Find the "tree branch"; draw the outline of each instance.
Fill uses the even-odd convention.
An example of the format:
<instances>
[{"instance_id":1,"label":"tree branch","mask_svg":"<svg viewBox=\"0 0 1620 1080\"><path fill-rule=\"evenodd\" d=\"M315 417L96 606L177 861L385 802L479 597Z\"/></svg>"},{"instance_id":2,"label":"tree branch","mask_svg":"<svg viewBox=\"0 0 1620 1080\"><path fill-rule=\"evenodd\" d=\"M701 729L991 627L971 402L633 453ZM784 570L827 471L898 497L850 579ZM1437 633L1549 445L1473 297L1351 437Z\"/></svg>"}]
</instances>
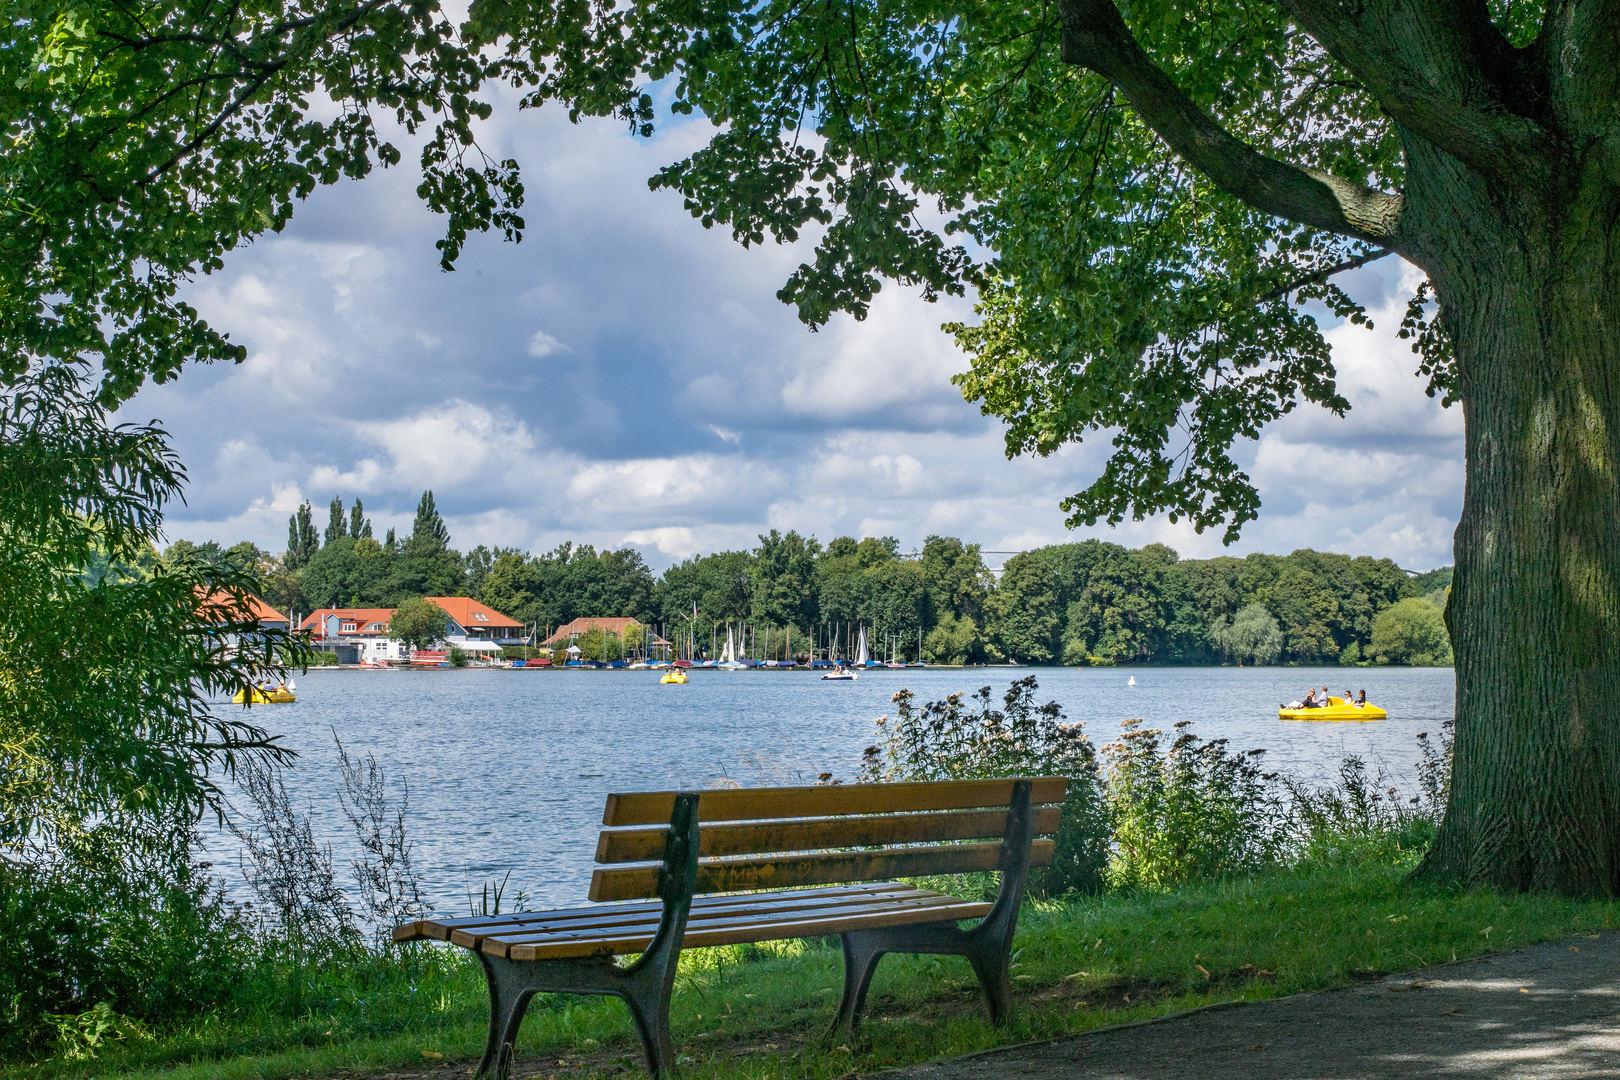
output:
<instances>
[{"instance_id":1,"label":"tree branch","mask_svg":"<svg viewBox=\"0 0 1620 1080\"><path fill-rule=\"evenodd\" d=\"M1496 179L1545 173L1548 132L1529 116L1537 110L1536 92L1515 94L1513 52L1480 0L1391 0L1346 5L1342 0L1280 0L1301 26L1362 83L1389 116L1413 133L1486 176Z\"/></svg>"},{"instance_id":2,"label":"tree branch","mask_svg":"<svg viewBox=\"0 0 1620 1080\"><path fill-rule=\"evenodd\" d=\"M1402 198L1333 175L1268 158L1227 131L1207 112L1194 102L1154 63L1129 32L1112 0L1060 0L1059 9L1063 24L1062 60L1084 66L1113 81L1142 118L1172 149L1228 193L1259 210L1312 227L1396 249Z\"/></svg>"},{"instance_id":3,"label":"tree branch","mask_svg":"<svg viewBox=\"0 0 1620 1080\"><path fill-rule=\"evenodd\" d=\"M1394 254L1392 250L1386 248L1373 251L1357 257L1317 270L1302 275L1286 283L1255 298L1255 304L1262 304L1281 298L1294 291L1308 285L1323 281L1332 276L1355 269Z\"/></svg>"}]
</instances>

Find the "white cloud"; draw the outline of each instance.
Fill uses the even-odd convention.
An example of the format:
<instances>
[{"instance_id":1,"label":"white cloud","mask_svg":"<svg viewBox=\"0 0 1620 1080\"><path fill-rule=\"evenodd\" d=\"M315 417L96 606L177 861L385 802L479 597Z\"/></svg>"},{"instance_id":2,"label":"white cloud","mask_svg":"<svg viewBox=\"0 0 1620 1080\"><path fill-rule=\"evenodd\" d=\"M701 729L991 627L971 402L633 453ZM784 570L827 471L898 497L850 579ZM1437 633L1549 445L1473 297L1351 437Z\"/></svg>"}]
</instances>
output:
<instances>
[{"instance_id":1,"label":"white cloud","mask_svg":"<svg viewBox=\"0 0 1620 1080\"><path fill-rule=\"evenodd\" d=\"M537 330L528 339L526 348L527 354L538 359L560 352L568 351L567 346L550 334L542 330Z\"/></svg>"}]
</instances>

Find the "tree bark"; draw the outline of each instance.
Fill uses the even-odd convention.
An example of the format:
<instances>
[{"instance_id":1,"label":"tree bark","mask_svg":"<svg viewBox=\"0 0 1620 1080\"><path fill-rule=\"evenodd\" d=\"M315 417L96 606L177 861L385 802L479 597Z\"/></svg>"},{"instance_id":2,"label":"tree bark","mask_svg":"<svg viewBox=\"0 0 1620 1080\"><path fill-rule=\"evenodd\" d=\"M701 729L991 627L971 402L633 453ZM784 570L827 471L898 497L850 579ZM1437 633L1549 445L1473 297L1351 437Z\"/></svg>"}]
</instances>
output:
<instances>
[{"instance_id":1,"label":"tree bark","mask_svg":"<svg viewBox=\"0 0 1620 1080\"><path fill-rule=\"evenodd\" d=\"M1456 654L1456 737L1450 798L1440 832L1418 875L1514 890L1544 889L1571 895L1613 896L1620 892L1620 455L1620 191L1599 161L1564 160L1554 182L1526 190L1485 181L1455 159L1409 137L1405 228L1436 289L1457 360L1465 423L1466 485L1463 511L1455 537L1456 571L1446 618Z\"/></svg>"}]
</instances>

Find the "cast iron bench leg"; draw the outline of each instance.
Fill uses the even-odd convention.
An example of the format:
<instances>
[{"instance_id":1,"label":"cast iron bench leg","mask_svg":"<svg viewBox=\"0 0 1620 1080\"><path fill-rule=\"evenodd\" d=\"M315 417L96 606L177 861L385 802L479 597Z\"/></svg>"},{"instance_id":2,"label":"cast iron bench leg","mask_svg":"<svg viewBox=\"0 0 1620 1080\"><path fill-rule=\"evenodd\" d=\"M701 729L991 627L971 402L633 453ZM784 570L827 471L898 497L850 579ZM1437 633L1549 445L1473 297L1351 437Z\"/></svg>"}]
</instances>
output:
<instances>
[{"instance_id":1,"label":"cast iron bench leg","mask_svg":"<svg viewBox=\"0 0 1620 1080\"><path fill-rule=\"evenodd\" d=\"M1004 836L998 893L992 909L978 925L964 932L954 923L929 923L842 933L845 977L843 999L828 1036L843 1034L854 1040L869 986L880 958L887 952L956 955L967 957L978 979L992 1023L999 1025L1010 1020L1010 963L1012 943L1029 867L1029 853L1033 835L1030 782L1016 782Z\"/></svg>"},{"instance_id":2,"label":"cast iron bench leg","mask_svg":"<svg viewBox=\"0 0 1620 1080\"><path fill-rule=\"evenodd\" d=\"M696 880L698 852L697 794L683 794L677 797L659 885L665 909L657 932L637 962L621 969L609 958L566 959L519 961L478 953L488 981L491 1009L488 1041L474 1080L506 1080L523 1015L534 992L549 992L615 996L625 1000L644 1049L650 1075L656 1079L673 1072L676 1062L673 1043L669 1030L669 1010L677 965Z\"/></svg>"}]
</instances>

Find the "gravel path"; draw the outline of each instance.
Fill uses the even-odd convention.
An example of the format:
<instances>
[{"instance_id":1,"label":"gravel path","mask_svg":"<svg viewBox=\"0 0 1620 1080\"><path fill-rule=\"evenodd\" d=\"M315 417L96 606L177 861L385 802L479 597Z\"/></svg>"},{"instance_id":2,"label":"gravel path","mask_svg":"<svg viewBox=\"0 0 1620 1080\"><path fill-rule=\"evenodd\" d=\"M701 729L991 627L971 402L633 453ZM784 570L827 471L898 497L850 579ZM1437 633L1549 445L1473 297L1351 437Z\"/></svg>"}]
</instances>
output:
<instances>
[{"instance_id":1,"label":"gravel path","mask_svg":"<svg viewBox=\"0 0 1620 1080\"><path fill-rule=\"evenodd\" d=\"M1574 1077L1620 1077L1620 933L1609 932L1390 977L1346 989L1196 1011L1165 1019L1006 1048L885 1072L884 1080L1234 1080L1335 1080L1365 1077L1453 1077L1526 1080Z\"/></svg>"}]
</instances>

